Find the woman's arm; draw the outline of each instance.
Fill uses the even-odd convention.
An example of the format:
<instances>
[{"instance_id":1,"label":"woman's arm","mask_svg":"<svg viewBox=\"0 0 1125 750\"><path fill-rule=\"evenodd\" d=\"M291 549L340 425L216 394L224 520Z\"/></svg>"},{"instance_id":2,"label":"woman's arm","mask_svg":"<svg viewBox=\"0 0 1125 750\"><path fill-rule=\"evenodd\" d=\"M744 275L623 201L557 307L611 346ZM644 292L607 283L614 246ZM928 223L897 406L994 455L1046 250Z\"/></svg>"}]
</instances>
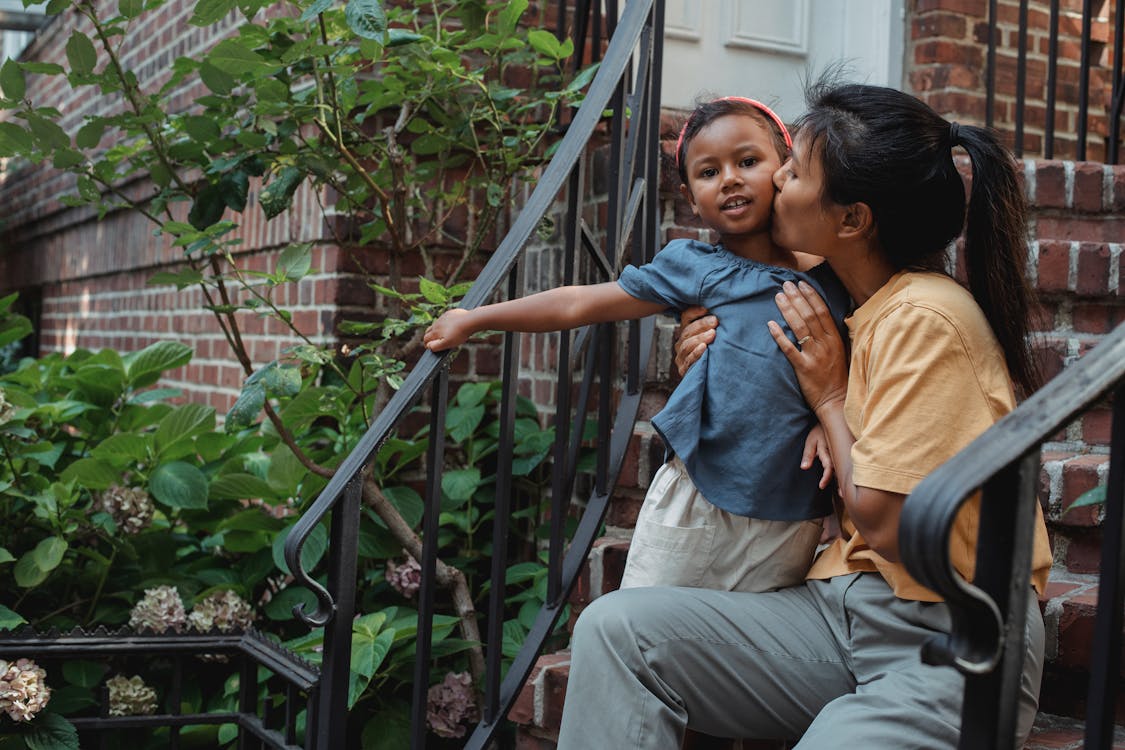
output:
<instances>
[{"instance_id":1,"label":"woman's arm","mask_svg":"<svg viewBox=\"0 0 1125 750\"><path fill-rule=\"evenodd\" d=\"M487 330L522 332L544 332L564 330L594 323L636 319L660 312L667 308L663 304L640 300L629 295L615 281L600 284L562 287L521 298L467 310L459 308L447 311L426 330L423 341L430 351L440 351L463 344L472 334Z\"/></svg>"},{"instance_id":2,"label":"woman's arm","mask_svg":"<svg viewBox=\"0 0 1125 750\"><path fill-rule=\"evenodd\" d=\"M828 441L840 494L850 517L869 546L888 561L898 561L898 522L905 495L856 485L853 480L852 448L856 440L845 419L844 405L847 392L848 364L845 347L827 306L813 288L803 281L798 286L787 282L776 297L779 308L798 341L810 337L799 347L789 340L776 322L770 321L768 325L776 343L792 364L805 397L822 425Z\"/></svg>"}]
</instances>

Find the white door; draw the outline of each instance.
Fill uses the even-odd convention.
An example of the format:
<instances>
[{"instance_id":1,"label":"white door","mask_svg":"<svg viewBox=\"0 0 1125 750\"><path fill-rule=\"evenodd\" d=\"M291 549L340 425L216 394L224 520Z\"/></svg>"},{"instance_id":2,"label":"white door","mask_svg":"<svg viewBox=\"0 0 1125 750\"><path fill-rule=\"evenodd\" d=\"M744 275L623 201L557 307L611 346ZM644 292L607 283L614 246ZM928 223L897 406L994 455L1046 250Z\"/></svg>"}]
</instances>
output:
<instances>
[{"instance_id":1,"label":"white door","mask_svg":"<svg viewBox=\"0 0 1125 750\"><path fill-rule=\"evenodd\" d=\"M901 88L905 32L903 0L666 0L662 103L664 107L690 109L698 99L737 94L759 99L776 109L782 118L790 122L803 111L803 83L831 65L844 62L848 80Z\"/></svg>"}]
</instances>

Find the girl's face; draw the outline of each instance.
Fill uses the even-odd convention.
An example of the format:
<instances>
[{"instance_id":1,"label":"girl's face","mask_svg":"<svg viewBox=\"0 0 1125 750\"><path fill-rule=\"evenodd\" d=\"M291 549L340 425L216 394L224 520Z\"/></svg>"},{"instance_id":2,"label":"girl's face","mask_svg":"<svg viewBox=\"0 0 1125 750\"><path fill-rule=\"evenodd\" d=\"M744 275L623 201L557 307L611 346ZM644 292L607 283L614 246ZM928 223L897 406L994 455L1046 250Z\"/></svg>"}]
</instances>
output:
<instances>
[{"instance_id":1,"label":"girl's face","mask_svg":"<svg viewBox=\"0 0 1125 750\"><path fill-rule=\"evenodd\" d=\"M790 157L772 176L777 192L774 202L774 214L771 234L774 242L782 248L830 258L836 242L836 227L834 205L823 202L824 182L819 150L798 132Z\"/></svg>"},{"instance_id":2,"label":"girl's face","mask_svg":"<svg viewBox=\"0 0 1125 750\"><path fill-rule=\"evenodd\" d=\"M772 175L781 164L767 126L751 116L732 114L720 117L703 127L690 142L686 151L685 161L688 184L680 188L693 210L706 226L719 232L728 249L741 237L763 233L768 229L774 193Z\"/></svg>"}]
</instances>

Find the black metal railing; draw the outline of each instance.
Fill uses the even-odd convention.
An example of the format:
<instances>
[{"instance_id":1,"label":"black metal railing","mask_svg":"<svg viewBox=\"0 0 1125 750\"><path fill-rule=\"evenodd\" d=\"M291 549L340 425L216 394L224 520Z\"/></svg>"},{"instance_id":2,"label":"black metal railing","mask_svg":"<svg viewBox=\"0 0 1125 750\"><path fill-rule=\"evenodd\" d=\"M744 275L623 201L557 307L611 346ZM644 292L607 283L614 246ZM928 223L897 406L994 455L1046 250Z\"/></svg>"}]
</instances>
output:
<instances>
[{"instance_id":1,"label":"black metal railing","mask_svg":"<svg viewBox=\"0 0 1125 750\"><path fill-rule=\"evenodd\" d=\"M620 374L612 324L560 335L549 540L547 600L503 681L500 666L511 489L511 471L519 337L509 334L504 337L492 576L486 615L486 669L482 719L465 746L478 749L488 745L517 696L563 609L583 562L599 530L635 422L653 327L652 320L631 323ZM634 264L649 260L658 240L659 99L663 18L663 0L630 0L620 13L612 0L605 7L608 45L583 103L568 124L562 141L514 224L461 304L468 309L489 301L503 286L514 295L524 249L545 216L555 207L564 186L566 205L563 252L563 283L573 283L578 255L586 256L604 280L613 279L627 250ZM315 593L317 604L314 612L294 611L307 625L325 629L317 731L311 747L325 750L344 747L352 619L355 612L356 538L364 472L380 447L405 417L428 393L431 437L444 434L448 386L448 354L426 353L312 505L293 528L285 544L285 558L297 581ZM412 748L426 745L425 709L430 664L443 455L443 440L431 438L426 463L426 489L411 734ZM610 146L608 215L602 243L583 219L584 181L589 141L604 123L607 109ZM568 545L563 532L575 486L578 449L590 404L596 404L598 458L593 490ZM331 514L331 550L324 587L301 564L301 549L315 528ZM580 31L593 28L595 55L601 49L601 2L577 2L579 22ZM580 360L586 370L572 399L572 383ZM585 40L576 38L576 49L582 50Z\"/></svg>"},{"instance_id":2,"label":"black metal railing","mask_svg":"<svg viewBox=\"0 0 1125 750\"><path fill-rule=\"evenodd\" d=\"M124 663L142 662L139 671L147 672L157 660L168 674L162 710L148 715L110 716L110 701L103 695L98 716L79 715L68 718L81 735L95 733L100 747L107 747L108 730L167 729L167 747L176 750L181 746L181 732L185 727L231 724L238 728L239 747L255 746L275 750L300 750L311 746L317 723L315 703L319 678L319 669L256 631L226 633L142 634L128 628L112 631L101 627L91 632L82 631L34 633L30 629L2 636L0 649L6 659L34 658L40 666L77 659L120 670ZM200 656L211 661L208 671L214 673L216 660L228 664L227 676L239 676L239 687L236 710L183 711L181 699L189 682L193 692L200 692L198 677ZM259 700L258 687L262 673L287 696L279 711ZM216 695L200 697L214 698L221 693L225 680L211 680ZM298 723L298 713L305 708L303 732Z\"/></svg>"},{"instance_id":3,"label":"black metal railing","mask_svg":"<svg viewBox=\"0 0 1125 750\"><path fill-rule=\"evenodd\" d=\"M1075 81L1059 79L1067 49L1060 45L1060 22L1068 9L1060 9L1060 0L1033 3L1040 13L1045 4L1048 20L1045 77L1042 87L1029 92L1028 73L1029 45L1037 41L1037 36L1029 33L1030 0L1018 0L1018 18L1014 37L1017 41L1016 77L1011 126L1014 130L1013 149L1017 156L1023 156L1029 145L1025 140L1025 121L1030 117L1039 125L1041 112L1042 142L1037 154L1049 159L1056 158L1056 136L1075 137L1074 151L1067 154L1078 160L1086 160L1090 137L1104 137L1104 162L1118 164L1120 149L1122 109L1125 104L1125 67L1121 42L1125 36L1125 0L1096 4L1091 0L1082 0L1079 35L1066 34L1080 49ZM1105 133L1091 134L1091 95L1092 69L1103 67L1098 55L1105 43L1094 38L1094 25L1103 23L1097 15L1107 10L1111 15L1112 31L1109 41L1114 54L1105 72L1112 82L1111 98L1105 107L1096 104L1095 113L1105 113ZM1000 125L997 115L998 66L997 55L1003 35L997 0L989 0L986 96L986 124L991 127ZM1074 110L1075 120L1073 131L1066 125L1057 132L1061 103Z\"/></svg>"},{"instance_id":4,"label":"black metal railing","mask_svg":"<svg viewBox=\"0 0 1125 750\"><path fill-rule=\"evenodd\" d=\"M1125 324L920 483L908 497L902 513L899 540L905 564L914 577L944 597L952 610L952 635L926 645L923 656L929 663L952 664L967 676L960 749L989 750L1014 746L1023 656L1026 608L1031 591L1029 582L1041 445L1077 416L1112 395L1112 425L1099 591L1089 687L1085 747L1089 750L1108 750L1113 744L1113 723L1121 651L1122 607L1125 596L1125 548L1122 544L1125 501ZM974 582L970 584L955 573L949 558L950 533L957 513L978 489L982 489L980 532Z\"/></svg>"}]
</instances>

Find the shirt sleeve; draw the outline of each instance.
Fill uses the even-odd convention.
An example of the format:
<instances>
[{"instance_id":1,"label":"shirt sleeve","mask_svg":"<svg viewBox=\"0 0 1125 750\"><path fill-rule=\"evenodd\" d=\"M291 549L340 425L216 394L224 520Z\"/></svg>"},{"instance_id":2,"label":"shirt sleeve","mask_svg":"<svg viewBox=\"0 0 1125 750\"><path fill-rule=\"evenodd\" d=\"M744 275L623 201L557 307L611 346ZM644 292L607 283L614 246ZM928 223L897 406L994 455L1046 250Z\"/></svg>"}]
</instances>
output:
<instances>
[{"instance_id":1,"label":"shirt sleeve","mask_svg":"<svg viewBox=\"0 0 1125 750\"><path fill-rule=\"evenodd\" d=\"M940 311L907 302L881 320L865 365L867 392L852 453L855 485L906 494L924 477L986 430L997 418L970 353L970 345L955 322Z\"/></svg>"},{"instance_id":2,"label":"shirt sleeve","mask_svg":"<svg viewBox=\"0 0 1125 750\"><path fill-rule=\"evenodd\" d=\"M623 269L618 281L622 289L632 297L645 301L663 304L677 311L700 303L702 286L705 276L706 263L701 262L702 254L692 241L678 240L670 243L657 253L652 262L639 267L629 265Z\"/></svg>"}]
</instances>

